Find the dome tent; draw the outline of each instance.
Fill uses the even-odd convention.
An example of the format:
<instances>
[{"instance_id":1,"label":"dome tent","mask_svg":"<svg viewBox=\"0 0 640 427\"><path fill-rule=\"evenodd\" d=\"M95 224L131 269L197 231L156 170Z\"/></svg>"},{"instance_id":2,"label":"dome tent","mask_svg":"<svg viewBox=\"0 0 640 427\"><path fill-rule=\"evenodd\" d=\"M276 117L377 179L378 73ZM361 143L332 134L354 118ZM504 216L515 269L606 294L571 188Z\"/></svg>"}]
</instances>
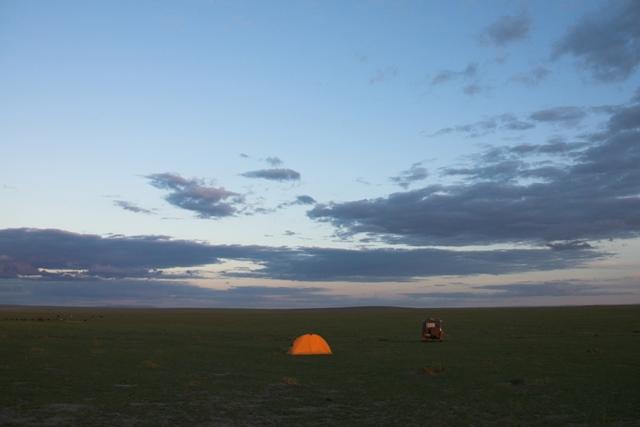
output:
<instances>
[{"instance_id":1,"label":"dome tent","mask_svg":"<svg viewBox=\"0 0 640 427\"><path fill-rule=\"evenodd\" d=\"M331 355L332 353L331 348L324 338L316 334L305 334L296 338L288 352L291 355Z\"/></svg>"}]
</instances>

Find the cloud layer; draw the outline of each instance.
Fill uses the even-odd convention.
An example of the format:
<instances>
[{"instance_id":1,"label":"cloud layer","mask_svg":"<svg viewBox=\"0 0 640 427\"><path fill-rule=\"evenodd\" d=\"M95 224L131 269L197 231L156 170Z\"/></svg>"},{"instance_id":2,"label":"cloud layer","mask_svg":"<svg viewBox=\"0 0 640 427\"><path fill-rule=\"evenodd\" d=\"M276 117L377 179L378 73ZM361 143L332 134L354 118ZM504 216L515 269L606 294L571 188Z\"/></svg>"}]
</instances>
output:
<instances>
[{"instance_id":1,"label":"cloud layer","mask_svg":"<svg viewBox=\"0 0 640 427\"><path fill-rule=\"evenodd\" d=\"M46 283L39 281L24 279L8 279L0 281L0 300L3 304L12 305L76 306L123 306L146 307L246 307L278 308L285 307L313 307L344 304L344 296L331 295L321 288L301 288L254 286L232 287L228 289L212 289L195 286L185 282L171 282L155 280L119 280L106 282L82 280L64 280Z\"/></svg>"},{"instance_id":2,"label":"cloud layer","mask_svg":"<svg viewBox=\"0 0 640 427\"><path fill-rule=\"evenodd\" d=\"M554 241L635 237L640 234L640 125L640 104L635 103L609 109L612 113L602 131L589 135L585 146L580 143L530 144L486 152L467 168L445 169L445 174L462 176L465 182L449 185L432 185L411 191L396 193L381 198L317 205L307 213L311 219L332 223L343 236L365 233L391 243L418 245L481 245L495 243L540 243ZM532 120L575 121L582 117L579 109L564 108L544 110L531 115ZM561 154L565 160L528 160L527 156Z\"/></svg>"},{"instance_id":3,"label":"cloud layer","mask_svg":"<svg viewBox=\"0 0 640 427\"><path fill-rule=\"evenodd\" d=\"M596 79L602 81L617 81L626 79L637 69L640 61L640 2L633 0L622 0L611 3L606 3L600 11L585 16L575 25L569 29L562 39L558 41L554 49L553 57L557 58L567 55L571 56L578 60L579 66L588 72Z\"/></svg>"},{"instance_id":4,"label":"cloud layer","mask_svg":"<svg viewBox=\"0 0 640 427\"><path fill-rule=\"evenodd\" d=\"M497 274L536 270L549 270L580 266L589 261L607 255L593 250L514 249L510 250L459 251L439 249L344 249L307 247L297 248L232 245L214 245L191 241L170 239L164 236L101 236L46 229L0 229L0 277L7 278L31 277L47 280L113 278L175 278L170 274L165 274L161 270L178 267L189 268L211 264L220 264L227 260L249 261L256 267L249 270L231 270L221 273L223 277L243 277L305 281L353 281L357 282L404 281L420 277L447 275Z\"/></svg>"}]
</instances>

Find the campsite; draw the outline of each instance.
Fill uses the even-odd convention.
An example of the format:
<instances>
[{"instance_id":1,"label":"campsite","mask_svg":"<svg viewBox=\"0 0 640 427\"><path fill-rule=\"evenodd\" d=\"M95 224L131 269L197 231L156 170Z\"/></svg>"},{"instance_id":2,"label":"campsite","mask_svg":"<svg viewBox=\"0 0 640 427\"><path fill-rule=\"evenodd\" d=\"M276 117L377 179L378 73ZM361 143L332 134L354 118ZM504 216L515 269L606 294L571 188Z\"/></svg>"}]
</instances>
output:
<instances>
[{"instance_id":1,"label":"campsite","mask_svg":"<svg viewBox=\"0 0 640 427\"><path fill-rule=\"evenodd\" d=\"M414 0L93 0L0 0L0 426L169 426L434 426L640 427L640 0L442 1Z\"/></svg>"},{"instance_id":2,"label":"campsite","mask_svg":"<svg viewBox=\"0 0 640 427\"><path fill-rule=\"evenodd\" d=\"M598 307L439 309L366 308L299 310L40 308L0 308L0 425L459 425L630 425L640 425L640 309L639 305ZM297 357L287 354L296 336L317 332L331 345L332 355ZM443 319L447 337L441 342L420 342L420 323L427 315Z\"/></svg>"}]
</instances>

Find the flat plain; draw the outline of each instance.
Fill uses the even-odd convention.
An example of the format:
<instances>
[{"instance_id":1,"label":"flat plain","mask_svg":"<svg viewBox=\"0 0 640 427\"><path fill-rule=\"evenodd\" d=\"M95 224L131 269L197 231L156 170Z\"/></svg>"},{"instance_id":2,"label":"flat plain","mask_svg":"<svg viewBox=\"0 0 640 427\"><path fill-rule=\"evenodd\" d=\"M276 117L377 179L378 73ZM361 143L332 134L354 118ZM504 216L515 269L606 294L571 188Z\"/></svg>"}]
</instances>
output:
<instances>
[{"instance_id":1,"label":"flat plain","mask_svg":"<svg viewBox=\"0 0 640 427\"><path fill-rule=\"evenodd\" d=\"M42 308L0 307L0 425L432 425L537 425L593 425L640 426L640 305L625 306L533 308L438 309L371 308L286 310ZM309 332L321 334L332 346L333 356L292 357L286 353L294 337ZM442 317L447 335L443 343L423 343L419 341L420 323L427 317Z\"/></svg>"}]
</instances>

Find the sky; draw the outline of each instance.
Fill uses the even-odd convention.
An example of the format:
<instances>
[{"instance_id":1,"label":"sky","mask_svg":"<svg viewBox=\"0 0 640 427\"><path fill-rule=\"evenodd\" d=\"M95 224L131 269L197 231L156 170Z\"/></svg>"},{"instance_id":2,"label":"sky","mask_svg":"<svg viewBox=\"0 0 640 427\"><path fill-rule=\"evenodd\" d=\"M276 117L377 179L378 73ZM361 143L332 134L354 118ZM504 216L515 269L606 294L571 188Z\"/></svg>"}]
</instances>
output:
<instances>
[{"instance_id":1,"label":"sky","mask_svg":"<svg viewBox=\"0 0 640 427\"><path fill-rule=\"evenodd\" d=\"M640 1L466 1L440 2L405 0L333 1L72 1L0 0L0 305L199 307L318 307L386 305L420 307L515 306L640 303Z\"/></svg>"}]
</instances>

